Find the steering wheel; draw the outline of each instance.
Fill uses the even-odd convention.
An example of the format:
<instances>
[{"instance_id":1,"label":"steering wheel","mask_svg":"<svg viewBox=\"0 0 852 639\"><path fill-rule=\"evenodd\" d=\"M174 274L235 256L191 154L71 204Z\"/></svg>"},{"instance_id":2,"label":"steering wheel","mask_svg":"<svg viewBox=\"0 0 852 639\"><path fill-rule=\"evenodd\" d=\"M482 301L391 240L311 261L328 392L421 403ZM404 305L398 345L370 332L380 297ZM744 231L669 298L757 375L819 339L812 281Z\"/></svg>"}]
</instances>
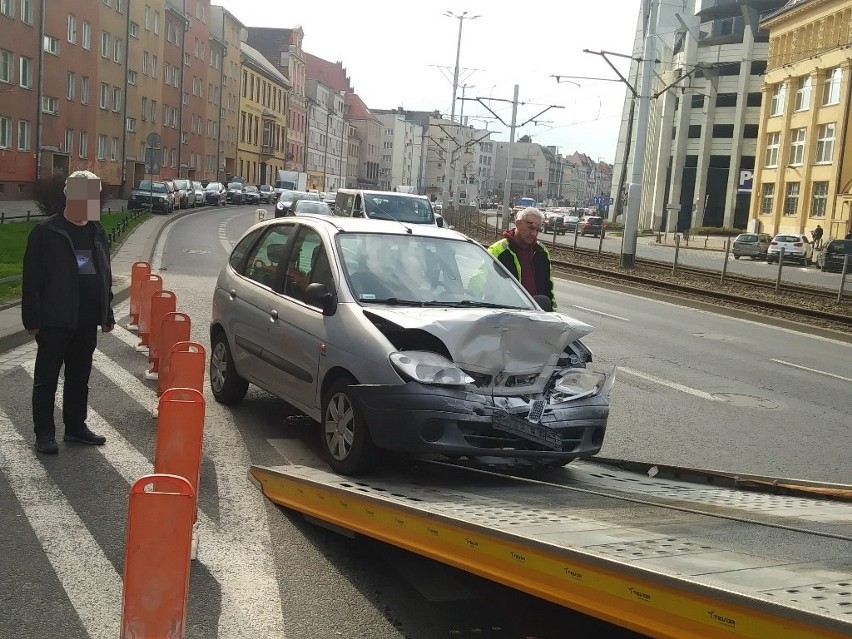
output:
<instances>
[{"instance_id":1,"label":"steering wheel","mask_svg":"<svg viewBox=\"0 0 852 639\"><path fill-rule=\"evenodd\" d=\"M263 269L267 267L268 266L264 261L260 259L256 259L254 263L254 268Z\"/></svg>"}]
</instances>

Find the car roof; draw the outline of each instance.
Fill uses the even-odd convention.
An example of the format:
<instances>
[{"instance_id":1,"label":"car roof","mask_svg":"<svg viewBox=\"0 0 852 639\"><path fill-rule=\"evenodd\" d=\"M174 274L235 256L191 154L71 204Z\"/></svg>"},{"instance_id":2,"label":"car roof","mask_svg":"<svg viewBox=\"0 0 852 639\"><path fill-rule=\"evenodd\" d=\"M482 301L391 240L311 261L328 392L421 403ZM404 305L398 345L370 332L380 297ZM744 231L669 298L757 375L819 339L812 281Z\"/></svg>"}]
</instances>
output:
<instances>
[{"instance_id":1,"label":"car roof","mask_svg":"<svg viewBox=\"0 0 852 639\"><path fill-rule=\"evenodd\" d=\"M338 189L337 193L351 193L360 192L366 195L394 196L406 198L421 199L429 200L429 197L426 195L398 192L393 191L371 190L345 189Z\"/></svg>"},{"instance_id":2,"label":"car roof","mask_svg":"<svg viewBox=\"0 0 852 639\"><path fill-rule=\"evenodd\" d=\"M430 224L405 223L391 220L384 220L365 218L356 218L345 216L336 216L296 215L267 220L259 223L259 225L265 225L286 222L308 223L317 226L324 226L327 232L333 235L339 233L365 233L407 235L413 235L431 237L440 237L457 240L472 241L466 236L456 231Z\"/></svg>"}]
</instances>

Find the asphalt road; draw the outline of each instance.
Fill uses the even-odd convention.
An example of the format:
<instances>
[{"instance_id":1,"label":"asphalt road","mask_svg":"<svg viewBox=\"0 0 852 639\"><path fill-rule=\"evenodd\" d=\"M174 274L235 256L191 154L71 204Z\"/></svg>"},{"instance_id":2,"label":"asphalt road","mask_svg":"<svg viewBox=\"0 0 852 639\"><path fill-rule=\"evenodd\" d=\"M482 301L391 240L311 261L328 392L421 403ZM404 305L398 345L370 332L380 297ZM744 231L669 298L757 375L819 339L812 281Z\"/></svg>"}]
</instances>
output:
<instances>
[{"instance_id":1,"label":"asphalt road","mask_svg":"<svg viewBox=\"0 0 852 639\"><path fill-rule=\"evenodd\" d=\"M214 402L208 388L199 514L200 546L191 577L187 638L312 637L428 638L441 637L563 637L569 627L573 636L625 638L636 636L396 549L363 539L350 539L306 523L300 516L269 504L246 477L249 464L318 464L316 429L281 402L254 388L241 405L229 409ZM840 482L849 480L844 465L849 448L850 345L567 282L558 282L560 309L597 327L585 341L595 352L597 367L617 370L612 415L603 453L612 457ZM0 508L5 515L0 520L0 637L116 637L120 610L128 484L152 469L155 432L150 412L156 401L153 382L143 380L147 357L132 350L138 338L125 329L127 306L117 308L122 325L100 339L90 397L90 427L108 436L106 447L91 448L62 444L60 456L47 458L34 454L30 421L31 348L0 355ZM177 308L192 318L192 338L206 347L214 278L234 241L252 223L254 207L229 207L196 212L168 227L152 266L177 297Z\"/></svg>"}]
</instances>

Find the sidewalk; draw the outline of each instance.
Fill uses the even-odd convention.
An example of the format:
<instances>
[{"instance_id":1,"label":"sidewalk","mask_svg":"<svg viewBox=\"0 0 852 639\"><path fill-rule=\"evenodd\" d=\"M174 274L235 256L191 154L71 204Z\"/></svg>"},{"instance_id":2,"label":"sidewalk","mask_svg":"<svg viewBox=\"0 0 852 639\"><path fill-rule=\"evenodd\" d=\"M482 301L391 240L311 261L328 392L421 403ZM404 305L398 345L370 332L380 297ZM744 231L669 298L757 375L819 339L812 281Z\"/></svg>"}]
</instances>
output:
<instances>
[{"instance_id":1,"label":"sidewalk","mask_svg":"<svg viewBox=\"0 0 852 639\"><path fill-rule=\"evenodd\" d=\"M141 261L151 262L159 237L165 226L190 213L203 210L203 208L195 208L175 212L169 215L153 215L129 234L113 255L111 262L113 275L113 304L116 305L129 297L131 269L134 262ZM0 307L0 354L33 340L21 324L21 313L20 304L14 304Z\"/></svg>"},{"instance_id":2,"label":"sidewalk","mask_svg":"<svg viewBox=\"0 0 852 639\"><path fill-rule=\"evenodd\" d=\"M682 233L663 233L659 235L647 236L641 236L640 241L646 241L648 245L657 246L665 246L673 248L676 246L675 241L675 236L680 236L680 249L694 249L718 251L725 252L725 243L729 238L732 244L734 237L728 238L727 236L716 236L692 235L688 242L684 241Z\"/></svg>"},{"instance_id":3,"label":"sidewalk","mask_svg":"<svg viewBox=\"0 0 852 639\"><path fill-rule=\"evenodd\" d=\"M11 200L9 201L0 201L0 216L6 224L12 221L21 221L25 220L28 213L37 220L41 214L35 200ZM119 212L125 209L127 205L127 199L115 199L104 202L103 213L115 212Z\"/></svg>"}]
</instances>

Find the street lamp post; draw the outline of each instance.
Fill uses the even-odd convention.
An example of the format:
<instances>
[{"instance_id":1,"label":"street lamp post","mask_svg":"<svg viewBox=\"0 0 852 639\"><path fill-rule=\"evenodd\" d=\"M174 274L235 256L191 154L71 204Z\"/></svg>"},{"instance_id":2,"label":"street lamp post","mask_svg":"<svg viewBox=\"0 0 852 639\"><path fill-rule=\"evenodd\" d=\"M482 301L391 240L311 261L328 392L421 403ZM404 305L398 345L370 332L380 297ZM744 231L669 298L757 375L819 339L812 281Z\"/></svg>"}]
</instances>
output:
<instances>
[{"instance_id":1,"label":"street lamp post","mask_svg":"<svg viewBox=\"0 0 852 639\"><path fill-rule=\"evenodd\" d=\"M460 52L462 36L462 32L464 20L473 20L482 16L477 15L469 16L467 11L457 14L451 11L447 11L442 15L459 20L459 24L457 42L456 60L454 69L452 99L450 120L454 123L460 64ZM449 194L451 174L450 167L452 156L452 152L449 147L445 148L444 167L444 181L442 197L442 201L445 206L449 204ZM455 189L458 190L458 184Z\"/></svg>"}]
</instances>

